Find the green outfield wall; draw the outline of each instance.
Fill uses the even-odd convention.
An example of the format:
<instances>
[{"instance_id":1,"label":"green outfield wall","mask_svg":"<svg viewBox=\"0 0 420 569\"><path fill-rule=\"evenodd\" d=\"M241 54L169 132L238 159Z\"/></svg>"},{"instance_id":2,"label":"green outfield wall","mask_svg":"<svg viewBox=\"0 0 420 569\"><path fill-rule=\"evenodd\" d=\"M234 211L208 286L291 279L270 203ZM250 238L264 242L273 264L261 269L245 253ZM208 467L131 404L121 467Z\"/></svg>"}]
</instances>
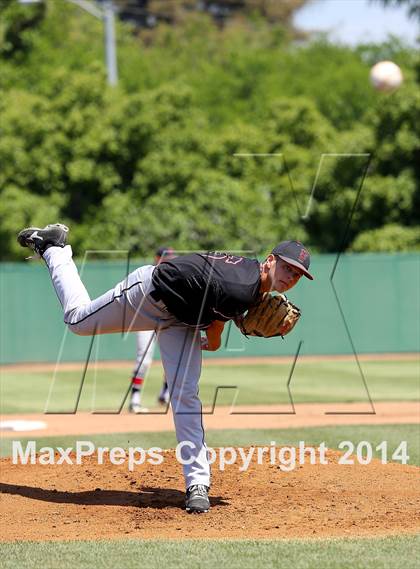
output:
<instances>
[{"instance_id":1,"label":"green outfield wall","mask_svg":"<svg viewBox=\"0 0 420 569\"><path fill-rule=\"evenodd\" d=\"M419 350L420 344L419 316L420 312L420 255L413 253L398 254L357 254L340 256L332 282L331 274L337 259L336 255L321 255L313 257L311 269L316 279L312 282L304 278L287 296L302 308L302 320L287 339L276 338L268 340L242 337L234 325L228 325L224 334L224 347L210 357L270 356L295 354L300 346L300 354L352 354L352 344L358 353L414 352ZM118 334L100 336L94 339L76 336L67 331L63 321L60 305L51 284L48 271L41 261L20 263L5 263L0 265L0 305L1 311L0 336L0 349L1 363L73 361L85 361L91 349L91 359L108 360L126 360L135 358L135 334L122 335ZM83 280L93 298L125 278L128 262L94 261L83 266ZM130 270L134 269L137 264L132 264Z\"/></svg>"}]
</instances>

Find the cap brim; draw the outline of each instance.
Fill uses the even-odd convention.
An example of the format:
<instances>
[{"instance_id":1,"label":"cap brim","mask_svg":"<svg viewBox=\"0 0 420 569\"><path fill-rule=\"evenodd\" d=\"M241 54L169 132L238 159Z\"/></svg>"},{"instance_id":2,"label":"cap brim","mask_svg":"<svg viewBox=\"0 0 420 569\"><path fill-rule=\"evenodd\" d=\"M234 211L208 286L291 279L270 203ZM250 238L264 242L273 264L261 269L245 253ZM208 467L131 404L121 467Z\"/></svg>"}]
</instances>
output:
<instances>
[{"instance_id":1,"label":"cap brim","mask_svg":"<svg viewBox=\"0 0 420 569\"><path fill-rule=\"evenodd\" d=\"M293 259L280 255L275 255L277 256L283 260L287 263L301 270L305 277L306 277L311 280L314 280L314 278L302 264Z\"/></svg>"}]
</instances>

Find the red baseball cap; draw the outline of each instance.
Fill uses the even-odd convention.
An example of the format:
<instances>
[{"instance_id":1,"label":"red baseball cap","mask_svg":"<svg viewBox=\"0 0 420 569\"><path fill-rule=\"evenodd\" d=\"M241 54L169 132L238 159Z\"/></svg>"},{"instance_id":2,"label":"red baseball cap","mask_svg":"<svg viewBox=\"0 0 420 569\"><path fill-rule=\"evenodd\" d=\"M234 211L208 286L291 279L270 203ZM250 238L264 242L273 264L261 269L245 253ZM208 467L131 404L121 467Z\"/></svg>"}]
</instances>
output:
<instances>
[{"instance_id":1,"label":"red baseball cap","mask_svg":"<svg viewBox=\"0 0 420 569\"><path fill-rule=\"evenodd\" d=\"M271 252L274 255L279 257L287 263L301 270L302 272L308 279L313 280L313 276L308 271L310 264L310 255L306 248L300 242L292 240L284 241L277 245Z\"/></svg>"}]
</instances>

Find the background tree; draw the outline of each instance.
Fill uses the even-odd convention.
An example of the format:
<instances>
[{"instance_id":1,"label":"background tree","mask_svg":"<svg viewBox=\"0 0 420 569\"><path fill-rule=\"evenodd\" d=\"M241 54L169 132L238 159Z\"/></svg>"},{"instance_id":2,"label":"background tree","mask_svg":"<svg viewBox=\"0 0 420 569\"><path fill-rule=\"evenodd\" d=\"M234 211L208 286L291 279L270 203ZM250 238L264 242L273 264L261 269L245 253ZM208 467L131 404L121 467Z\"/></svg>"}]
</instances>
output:
<instances>
[{"instance_id":1,"label":"background tree","mask_svg":"<svg viewBox=\"0 0 420 569\"><path fill-rule=\"evenodd\" d=\"M22 57L30 48L32 44L31 37L31 32L38 27L45 17L46 13L46 4L42 3L26 5L19 4L14 0L2 0L0 4L0 53L3 58L15 58Z\"/></svg>"},{"instance_id":2,"label":"background tree","mask_svg":"<svg viewBox=\"0 0 420 569\"><path fill-rule=\"evenodd\" d=\"M222 26L238 18L252 18L259 17L271 24L281 24L292 30L294 29L292 21L294 13L309 1L306 0L200 0L114 0L120 16L123 20L127 20L142 28L147 27L152 28L163 22L169 24L178 24L192 13L205 13L211 16L214 21Z\"/></svg>"},{"instance_id":3,"label":"background tree","mask_svg":"<svg viewBox=\"0 0 420 569\"><path fill-rule=\"evenodd\" d=\"M375 2L380 3L386 7L397 6L405 6L409 15L414 18L420 19L420 4L419 0L371 0L371 2Z\"/></svg>"},{"instance_id":4,"label":"background tree","mask_svg":"<svg viewBox=\"0 0 420 569\"><path fill-rule=\"evenodd\" d=\"M415 50L392 38L383 44L349 47L333 45L325 39L294 44L281 25L273 24L259 17L219 28L208 14L186 13L177 25L159 25L147 39L133 35L131 26L118 24L120 80L118 87L110 90L105 79L101 23L68 2L45 2L42 16L31 20L31 27L16 26L16 50L0 50L1 73L0 78L0 214L1 260L23 258L15 241L17 229L25 225L43 225L57 219L72 226L72 243L77 254L96 246L128 248L142 255L151 255L157 243L167 242L180 249L233 249L265 253L270 244L294 235L318 251L336 251L356 196L363 165L356 156L326 159L318 176L309 218L302 220L323 154L372 154L370 167L345 247L356 250L406 250L418 248L418 221L420 217L419 148L420 101L417 79L418 56ZM387 97L373 90L368 79L370 65L386 54L403 67L405 82L397 92ZM22 6L11 0L1 5L7 22L19 21ZM252 154L272 154L266 158Z\"/></svg>"}]
</instances>

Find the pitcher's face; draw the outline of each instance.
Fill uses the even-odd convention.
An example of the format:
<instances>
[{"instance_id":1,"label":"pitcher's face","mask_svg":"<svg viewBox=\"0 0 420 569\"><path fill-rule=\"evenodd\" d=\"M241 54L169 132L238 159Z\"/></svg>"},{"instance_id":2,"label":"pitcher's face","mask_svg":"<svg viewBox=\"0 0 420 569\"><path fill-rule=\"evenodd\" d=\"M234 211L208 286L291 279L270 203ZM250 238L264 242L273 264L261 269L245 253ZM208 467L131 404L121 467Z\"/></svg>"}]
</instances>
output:
<instances>
[{"instance_id":1,"label":"pitcher's face","mask_svg":"<svg viewBox=\"0 0 420 569\"><path fill-rule=\"evenodd\" d=\"M281 293L285 292L295 286L303 274L300 270L284 261L280 258L275 256L275 261L272 265L269 272L270 280L270 289Z\"/></svg>"}]
</instances>

